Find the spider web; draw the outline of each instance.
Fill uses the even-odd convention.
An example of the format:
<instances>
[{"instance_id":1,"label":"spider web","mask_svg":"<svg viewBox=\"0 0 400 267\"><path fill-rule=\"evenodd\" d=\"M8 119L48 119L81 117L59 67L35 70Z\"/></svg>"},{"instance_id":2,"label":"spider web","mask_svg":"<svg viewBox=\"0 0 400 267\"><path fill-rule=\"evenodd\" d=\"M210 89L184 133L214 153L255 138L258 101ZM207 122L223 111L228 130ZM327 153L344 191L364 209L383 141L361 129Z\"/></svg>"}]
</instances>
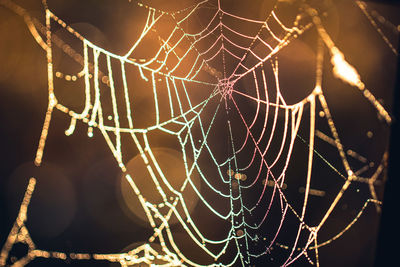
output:
<instances>
[{"instance_id":1,"label":"spider web","mask_svg":"<svg viewBox=\"0 0 400 267\"><path fill-rule=\"evenodd\" d=\"M370 202L379 205L374 185L384 171L385 156L369 178L360 177L369 167L366 159L343 146L325 97L322 83L324 55L328 51L335 76L358 89L389 125L392 119L383 106L365 86L355 68L348 63L323 26L317 10L303 4L290 23L283 23L278 17L279 5L275 5L263 21L238 16L225 11L219 1L206 0L177 12L167 12L137 3L147 14L146 22L139 37L124 55L115 54L91 42L54 14L45 3L46 26L30 18L24 10L7 0L1 0L2 4L24 17L32 34L47 53L49 103L35 160L36 166L41 164L53 110L61 111L71 118L70 126L65 132L67 136L73 134L78 121L87 125L89 138L101 133L126 179L137 197L154 232L144 244L126 253L112 254L98 254L51 252L38 249L32 240L25 225L27 208L36 182L31 178L17 219L0 256L0 263L4 265L13 244L21 242L29 246L28 255L15 262L15 266L25 265L35 257L108 260L126 266L142 263L170 266L184 265L197 266L215 266L250 265L256 259L271 253L274 246L286 249L288 253L280 264L286 266L305 256L310 263L319 266L318 249L338 238L356 222ZM289 105L280 87L279 53L294 40L314 26L318 34L314 89L300 101ZM318 234L353 181L368 183L371 195L351 222L342 230L328 240L318 240ZM311 188L315 158L320 159L343 180L331 203L318 220L312 224L306 221L310 195L324 194ZM173 139L181 153L185 174L184 182L176 186L160 164L151 142L152 135L161 135ZM208 210L207 215L229 224L220 240L207 237L200 222L196 222L189 211L184 195L185 190L192 190ZM288 172L293 160L292 156L295 143L307 143L305 174L302 178L304 193L300 206L290 201L286 188L292 182ZM124 141L135 145L145 165L154 188L153 193L159 195L159 201L153 203L137 184L134 171L127 167L128 152L124 150ZM63 104L57 96L57 83L55 79L82 82L85 97L84 106L80 111ZM170 221L174 216L190 240L208 257L206 262L197 262L187 257L175 241ZM64 74L53 65L54 44L83 67L77 74ZM144 121L139 118L145 111L137 110L132 93L136 90L150 90L153 104L147 108L153 119ZM334 167L316 150L316 138L334 146L343 166ZM284 224L290 216L295 218L293 237L287 244L277 243ZM81 51L76 51L53 33L55 29L62 29L81 43ZM326 121L328 132L323 132L316 128L316 114L322 114ZM367 165L355 171L348 160L350 156ZM208 21L193 28L194 21L206 13ZM193 180L197 175L208 194L203 193ZM146 89L139 88L136 81L129 76L140 77ZM270 226L268 234L261 233L268 222ZM363 12L367 12L363 3L357 2ZM155 249L154 244L161 244L161 250ZM222 203L227 209L221 208L216 202ZM45 35L45 42L37 29Z\"/></svg>"}]
</instances>

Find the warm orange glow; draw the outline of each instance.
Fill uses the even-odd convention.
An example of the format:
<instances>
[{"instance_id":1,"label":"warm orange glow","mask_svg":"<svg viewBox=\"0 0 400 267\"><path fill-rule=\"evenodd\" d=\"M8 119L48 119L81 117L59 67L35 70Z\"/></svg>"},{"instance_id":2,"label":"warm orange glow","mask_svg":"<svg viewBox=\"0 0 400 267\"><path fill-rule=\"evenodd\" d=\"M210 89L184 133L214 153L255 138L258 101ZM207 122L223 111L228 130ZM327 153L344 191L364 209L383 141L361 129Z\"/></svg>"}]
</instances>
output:
<instances>
[{"instance_id":1,"label":"warm orange glow","mask_svg":"<svg viewBox=\"0 0 400 267\"><path fill-rule=\"evenodd\" d=\"M117 262L124 266L143 263L152 264L156 258L172 266L177 266L184 262L191 266L206 266L189 258L175 240L175 225L179 226L187 238L210 259L206 265L234 266L241 260L242 266L250 265L252 257L259 258L276 245L289 251L283 266L291 265L297 258L304 256L311 262L307 251L314 250L316 263L319 267L318 248L328 244L343 234L358 220L368 203L381 204L375 191L375 182L384 170L384 160L370 177L359 177L364 170L374 166L367 158L346 147L347 143L342 141L341 130L332 116L329 97L325 97L325 84L323 80L324 52L329 51L334 76L355 88L362 99L366 99L390 125L391 117L384 107L366 87L356 68L347 61L324 27L317 10L310 7L307 11L311 20L303 23L300 14L292 26L288 26L273 10L264 22L231 14L219 5L209 9L215 13L208 26L199 33L193 34L182 28L182 24L204 4L204 9L209 0L204 0L182 12L187 12L178 22L175 16L178 12L170 14L141 4L147 11L147 21L143 31L126 55L115 54L93 43L51 12L45 3L46 16L45 43L41 38L34 24L24 12L20 12L36 41L46 51L48 104L34 164L41 165L53 111L60 111L70 119L69 127L65 132L66 136L73 135L77 122L87 125L87 135L91 137L100 132L120 168L122 180L120 186L122 198L129 212L149 224L152 230L150 237L140 245L126 253L101 254L52 252L37 249L26 228L27 208L37 180L31 178L17 218L0 255L0 265L5 265L13 245L18 242L28 245L28 255L18 263L23 266L36 257L66 259L91 259ZM303 100L291 105L280 88L285 87L281 73L282 65L277 53L313 25L318 39L315 74L311 81L310 92ZM335 212L354 181L369 184L371 195L357 216L335 236L319 243L317 234ZM297 235L289 246L277 244L274 239L255 254L249 248L257 239L273 202L279 197L281 224L275 233L277 237L288 214L296 220ZM309 222L307 217L313 201L310 196L325 197L329 192L313 188L317 156L343 180L332 196L318 221ZM63 102L63 96L54 90L58 85L55 77L71 84L82 78L81 88L85 95L85 105L81 113ZM229 229L225 229L224 236L215 239L204 232L202 222L191 216L197 204L201 203L210 215L223 222L228 222ZM79 73L67 74L57 70L59 64L53 63L53 44L84 67ZM132 97L130 93L150 88L152 96L150 100L154 112L153 124L144 126L140 124L141 116L148 111L136 103L141 99ZM82 56L68 45L58 40L51 27L52 22L68 32L82 44ZM292 175L289 171L299 138L306 144L304 158L304 173ZM151 31L158 35L157 51L145 58L134 58L138 46L145 44ZM237 20L238 24L256 25L259 31L256 35L247 35L224 25L224 19ZM337 164L332 164L319 153L319 140L331 145L337 154ZM243 192L254 185L263 188L257 203L245 204ZM288 195L293 181L288 176L301 179L302 183L298 191L302 196L302 201L294 204ZM158 147L153 139L156 134L167 136L179 150ZM250 111L240 108L240 96L257 105L256 115L250 119ZM210 92L201 102L193 101L192 90L198 87ZM219 123L230 132L216 143L212 138ZM197 45L211 33L216 36L214 44L198 50ZM249 77L255 92L253 96L237 87ZM231 262L226 263L223 255L232 243L236 253ZM256 223L250 222L249 217L255 209L267 213ZM166 16L177 24L172 29L159 30ZM140 88L128 77L132 68L145 86ZM214 101L218 104L212 117L205 119L204 112ZM219 209L217 201L208 194L224 199L229 210ZM239 61L234 70L227 70L226 58ZM217 56L221 56L220 69L209 66ZM363 169L356 170L350 157L365 165ZM259 43L268 54L259 53L252 45ZM199 79L202 73L214 76L212 81ZM129 161L127 150L133 147L136 154ZM9 0L0 0L0 4L15 9ZM245 131L245 140L239 140L238 127ZM244 42L239 46L224 30ZM230 121L233 112L240 123L239 127ZM249 66L243 62L253 56L255 63ZM327 134L319 130L319 122L324 122ZM219 112L224 109L228 119L220 119ZM227 143L231 146L228 153L220 148ZM308 241L303 242L302 235L309 235ZM271 198L266 206L264 194ZM368 139L373 138L373 132L367 132ZM163 39L157 30L167 35ZM125 146L129 140L133 146ZM217 25L210 26L215 19ZM243 165L243 158L249 162ZM155 250L158 245L162 252Z\"/></svg>"},{"instance_id":2,"label":"warm orange glow","mask_svg":"<svg viewBox=\"0 0 400 267\"><path fill-rule=\"evenodd\" d=\"M333 49L334 53L332 56L331 61L333 65L333 71L335 76L348 83L353 86L360 87L361 85L360 77L356 69L347 62L344 57L343 54L336 49Z\"/></svg>"}]
</instances>

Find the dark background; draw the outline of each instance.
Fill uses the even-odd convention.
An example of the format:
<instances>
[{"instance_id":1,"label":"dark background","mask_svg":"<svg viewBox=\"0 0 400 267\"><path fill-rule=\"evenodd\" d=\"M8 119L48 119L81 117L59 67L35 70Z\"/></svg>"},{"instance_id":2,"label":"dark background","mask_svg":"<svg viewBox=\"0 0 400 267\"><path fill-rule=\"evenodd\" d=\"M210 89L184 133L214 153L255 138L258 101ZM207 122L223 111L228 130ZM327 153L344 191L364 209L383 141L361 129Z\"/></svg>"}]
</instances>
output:
<instances>
[{"instance_id":1,"label":"dark background","mask_svg":"<svg viewBox=\"0 0 400 267\"><path fill-rule=\"evenodd\" d=\"M116 253L133 244L144 240L153 232L130 217L122 208L117 191L120 171L102 137L89 139L83 127L67 138L64 134L69 125L68 117L58 111L54 112L41 169L37 171L33 163L47 104L47 78L45 53L31 36L22 18L0 5L0 132L1 139L0 168L0 245L4 242L16 217L29 177L40 176L28 212L28 228L38 248L51 251L99 253ZM335 1L329 5L326 25L338 47L342 50L349 62L356 66L368 88L390 111L396 70L396 58L358 8L349 1ZM330 71L331 67L326 53L324 80L325 94L331 109L344 146L358 152L377 164L383 153L388 148L389 130L357 90L335 79ZM116 53L122 53L127 50L143 28L133 26L143 17L143 10L137 7L136 3L122 0L114 1L94 1L49 1L49 7L57 15L71 25L78 24L94 42ZM373 266L380 215L372 204L353 228L332 244L320 249L321 266ZM307 69L311 64L307 56L296 55L296 49L315 43L315 33L314 29L300 37L301 41L288 46L282 53L281 88L289 88L295 85L306 88L308 82L303 78L310 74ZM321 240L328 238L348 224L369 196L369 190L367 184L355 183L350 188L321 233ZM66 261L36 259L28 266L64 266L69 264L80 266L109 266L109 263L84 261ZM252 16L255 8L243 1L221 1L227 10L245 17ZM398 8L371 3L369 7L375 9L396 26L400 21ZM40 1L15 1L44 23L44 12ZM316 185L328 192L342 183L330 170L322 175L326 181ZM312 212L321 215L326 206L332 199L328 196L321 199L310 199ZM334 166L341 166L328 145L321 143L318 149ZM153 5L166 9L175 10L191 4L175 2L168 4L158 1ZM387 35L397 48L397 35L386 29ZM194 212L195 217L202 218L203 207L197 207ZM383 184L377 186L378 196L382 200ZM294 156L294 166L302 165L302 161ZM306 265L308 261L301 259L294 266ZM325 169L324 163L316 159L315 164ZM372 139L367 136L368 130L374 133ZM269 259L267 264L274 265Z\"/></svg>"}]
</instances>

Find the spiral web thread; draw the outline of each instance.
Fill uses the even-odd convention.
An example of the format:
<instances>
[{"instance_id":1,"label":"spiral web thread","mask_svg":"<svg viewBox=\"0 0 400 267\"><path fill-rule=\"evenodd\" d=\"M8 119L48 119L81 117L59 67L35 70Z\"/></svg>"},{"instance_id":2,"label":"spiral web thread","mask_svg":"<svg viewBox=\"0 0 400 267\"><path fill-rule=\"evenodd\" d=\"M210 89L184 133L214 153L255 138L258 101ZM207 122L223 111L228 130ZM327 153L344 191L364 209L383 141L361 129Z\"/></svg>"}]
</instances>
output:
<instances>
[{"instance_id":1,"label":"spiral web thread","mask_svg":"<svg viewBox=\"0 0 400 267\"><path fill-rule=\"evenodd\" d=\"M178 12L166 12L138 3L148 15L143 32L125 55L114 54L92 43L51 12L44 1L46 16L46 26L29 17L24 9L7 0L0 0L2 5L23 16L31 33L47 54L49 101L35 162L38 167L41 163L52 113L56 109L71 117L71 123L65 135L73 134L77 120L87 124L90 138L94 135L94 129L98 129L103 136L132 189L139 199L154 233L146 243L126 253L100 254L50 252L38 249L32 240L25 225L27 208L35 185L35 178L31 178L17 219L1 252L0 264L4 265L14 243L21 242L29 245L28 254L13 264L20 267L37 257L67 259L93 259L117 262L124 266L161 260L168 266L186 265L203 266L186 257L175 243L168 221L174 215L195 244L209 256L209 265L231 266L239 262L242 266L249 265L252 259L266 255L275 245L290 251L282 265L287 266L303 256L319 267L318 248L338 238L356 222L370 202L379 205L374 185L383 172L385 157L370 178L360 177L369 167L365 158L343 147L322 88L322 70L324 49L328 48L335 76L358 89L389 125L391 121L389 114L366 87L354 67L347 62L326 31L316 10L304 4L305 13L296 17L292 26L285 25L279 20L276 5L264 21L244 18L224 11L219 2L205 0ZM279 82L279 51L314 26L320 37L317 47L315 89L299 103L288 105L280 91ZM315 136L336 148L346 173L342 173L326 162L344 180L341 188L317 225L308 225L305 220L309 195L319 193L310 188L314 156L322 157L315 149ZM293 148L305 110L309 111L307 172L304 181L304 199L300 213L291 205L285 194L286 171L290 164ZM341 231L330 239L322 242L317 238L319 232L352 182L368 182L371 195L354 219ZM174 188L157 162L148 138L155 130L175 137L179 143L187 176L180 188ZM182 192L188 187L192 188L212 216L232 222L225 239L213 240L202 234L189 213ZM129 136L136 146L156 188L162 199L162 203L150 203L142 194L135 182L135 176L127 173L121 139L123 135ZM146 128L135 128L134 103L129 94L129 90L141 90L128 82L126 71L132 67L152 89L155 114L154 123ZM80 113L61 104L54 91L54 78L63 78L73 81L83 79L85 86L85 107ZM229 155L223 160L216 157L210 139L216 118L219 113L226 113L227 141L230 147ZM281 219L273 237L256 252L252 244L260 240L257 231L267 220L272 205L276 200L281 210ZM65 75L53 68L53 43L84 67L77 75ZM203 196L191 179L197 172L205 185L217 195L229 202L230 210L224 213L215 208L212 201ZM297 234L290 245L278 244L276 241L288 212L297 217ZM212 14L209 23L195 33L188 32L182 25L205 8ZM81 42L82 52L77 52L52 33L52 24L62 27ZM135 52L145 40L155 40L149 35L156 35L159 46L148 59L138 58ZM217 174L211 179L219 179L228 189L224 191L215 187L199 161L204 154L210 159ZM248 206L242 201L244 192L262 183L262 189L256 204ZM321 106L330 130L329 134L315 129L317 103ZM241 125L245 130L245 138L237 141L229 117L234 112L238 117ZM234 29L227 21L251 25L258 30L251 36ZM244 114L240 102L244 99L254 103L258 109L251 118ZM274 139L282 140L277 153L272 160L266 156ZM359 170L352 170L347 157L354 157L367 166ZM230 261L220 262L229 245L236 248L236 253ZM251 214L260 210L265 214L259 222L249 223L247 219ZM104 99L111 101L112 119L107 121L104 111ZM166 21L175 26L167 33L158 34L159 25ZM191 93L199 87L208 94L200 101ZM238 83L245 79L252 81L252 91L241 88ZM246 170L257 170L257 175L247 179ZM162 246L162 252L154 250L151 245L156 241ZM168 99L159 99L160 90L167 90ZM221 71L211 66L218 61L223 62ZM277 136L278 123L283 123L282 136ZM263 125L262 132L252 131L257 123ZM161 110L160 101L168 101L167 110ZM212 79L206 80L200 78L202 72L208 73ZM284 162L280 171L273 167L280 160ZM364 3L356 2L364 13L368 14ZM308 236L306 243L300 245L300 235ZM268 69L274 74L272 82L266 75ZM219 245L218 252L208 247L215 244ZM44 42L38 30L47 38ZM118 104L122 94L123 105ZM255 46L263 48L261 53ZM178 211L178 205L184 214ZM314 252L313 258L308 254Z\"/></svg>"}]
</instances>

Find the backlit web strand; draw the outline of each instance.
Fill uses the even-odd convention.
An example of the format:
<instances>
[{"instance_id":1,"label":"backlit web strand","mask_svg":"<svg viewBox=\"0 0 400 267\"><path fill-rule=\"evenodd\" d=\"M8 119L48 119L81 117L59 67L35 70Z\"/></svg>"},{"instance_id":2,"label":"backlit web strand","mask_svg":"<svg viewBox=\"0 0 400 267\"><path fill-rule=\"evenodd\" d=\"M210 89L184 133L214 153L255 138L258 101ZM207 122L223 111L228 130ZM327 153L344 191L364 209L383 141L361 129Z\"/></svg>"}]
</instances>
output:
<instances>
[{"instance_id":1,"label":"backlit web strand","mask_svg":"<svg viewBox=\"0 0 400 267\"><path fill-rule=\"evenodd\" d=\"M351 169L321 87L324 43L331 53L334 70L337 77L359 88L382 116L390 123L390 117L383 107L365 87L355 69L348 64L323 27L317 12L310 7L306 8L312 23L295 20L292 27L283 24L276 15L276 5L264 21L243 18L223 10L219 1L209 9L212 13L210 21L201 30L189 34L181 25L211 1L203 1L179 12L165 12L139 4L147 9L147 18L142 33L126 54L118 55L110 52L89 41L46 8L45 44L35 29L40 27L31 20L25 19L35 39L47 52L49 104L35 162L40 165L54 107L72 117L70 126L66 131L66 135L73 134L77 120L87 123L89 137L94 136L93 129L99 129L118 164L141 204L154 233L144 245L122 254L95 254L50 252L38 250L24 224L29 199L24 198L19 216L1 254L0 263L6 261L11 246L18 241L29 245L28 257L19 261L22 266L37 257L108 260L126 266L139 263L150 263L155 259L162 259L168 267L184 263L194 266L204 266L187 258L175 242L169 221L172 216L176 217L190 239L211 258L207 265L231 266L239 261L243 266L251 264L252 258L258 258L270 252L275 244L289 211L298 219L298 229L291 245L278 244L290 252L283 265L289 265L303 255L312 263L309 252L314 250L316 264L319 265L318 248L338 238L358 220L368 203L380 203L373 192L373 183L382 171L381 164L371 179L371 199L367 200L355 219L342 231L329 240L319 243L316 236L351 183L362 179ZM316 26L321 39L317 55L316 84L311 94L298 103L288 105L281 92L279 84L279 51L312 26ZM315 148L314 142L315 136L326 140L337 148L346 174L340 174L345 180L341 189L316 226L310 226L305 221L308 199L311 193L312 170ZM51 23L60 26L82 42L82 57L76 56L75 51L66 49L66 53L81 63L83 68L76 77L84 79L85 103L83 110L79 113L63 105L56 97L53 78L67 77L57 70L53 70L52 45L60 43L52 33ZM307 174L304 180L305 190L303 203L300 213L293 207L285 194L286 172L290 164L294 144L303 118L305 107L309 109ZM175 137L179 144L185 169L185 180L179 188L174 187L158 163L148 137L157 131ZM182 193L187 187L191 188L213 216L225 220L230 219L231 226L222 239L214 240L202 233L191 216ZM135 175L127 172L126 161L123 157L122 135L128 135L136 146L162 201L158 203L152 203L146 199L135 182ZM129 91L139 89L128 83L127 68L134 68L152 90L155 114L154 123L146 128L135 128L135 99L130 98ZM215 148L210 137L216 126L215 120L221 114L226 114L227 141L231 152L222 160L216 156ZM256 232L267 221L272 205L279 205L281 218L270 239L258 250L251 245L260 239ZM203 183L217 196L225 200L230 206L228 212L218 210L210 199L205 198L192 180L195 172L199 174ZM160 45L147 59L136 58L135 53L146 39L154 40L154 33ZM321 105L331 133L327 136L315 129L316 101ZM244 23L253 24L258 30L255 36L240 32L225 23L226 18ZM215 186L200 159L204 156L210 158L216 173L212 179L218 179L228 190L223 190ZM245 192L263 183L256 202L251 205L244 202ZM241 107L240 99L245 99L255 103L256 113L250 118ZM1 0L0 3L27 19L28 15L8 0ZM161 111L160 89L166 89L168 96L168 112ZM199 85L209 94L199 101L192 94L195 85ZM159 24L166 21L174 25L167 35L159 33ZM266 157L276 139L281 140L276 156L272 159ZM237 84L250 76L253 92L243 90ZM237 251L229 261L220 261L230 245ZM257 210L263 214L259 221L250 223L247 218ZM111 103L112 121L106 121L105 100ZM232 126L245 128L244 138L236 137ZM209 82L200 77L202 72L209 73L216 81ZM31 179L25 196L30 196L33 191L35 180ZM219 71L211 65L221 57L223 69ZM162 252L154 250L151 245L156 239L161 244ZM266 74L267 66L272 69L274 81L268 80ZM257 174L247 180L244 172L255 169ZM258 44L268 53L262 55L253 48ZM118 103L117 92L123 92L123 106ZM305 244L301 244L300 235L304 232L308 237ZM232 72L227 72L228 60L234 62ZM274 168L279 160L285 162L279 171ZM279 30L271 30L270 23L277 23ZM277 132L278 123L283 123L283 133ZM263 125L261 132L257 134L254 125ZM211 243L221 245L217 250L209 248ZM230 121L231 116L237 114L239 121ZM274 98L269 97L274 87ZM227 33L235 35L235 39L230 38ZM105 95L103 86L110 92ZM278 117L283 112L284 120ZM266 127L272 123L271 131ZM270 196L266 195L271 186ZM245 62L257 62L249 65ZM205 40L208 46L204 48Z\"/></svg>"}]
</instances>

